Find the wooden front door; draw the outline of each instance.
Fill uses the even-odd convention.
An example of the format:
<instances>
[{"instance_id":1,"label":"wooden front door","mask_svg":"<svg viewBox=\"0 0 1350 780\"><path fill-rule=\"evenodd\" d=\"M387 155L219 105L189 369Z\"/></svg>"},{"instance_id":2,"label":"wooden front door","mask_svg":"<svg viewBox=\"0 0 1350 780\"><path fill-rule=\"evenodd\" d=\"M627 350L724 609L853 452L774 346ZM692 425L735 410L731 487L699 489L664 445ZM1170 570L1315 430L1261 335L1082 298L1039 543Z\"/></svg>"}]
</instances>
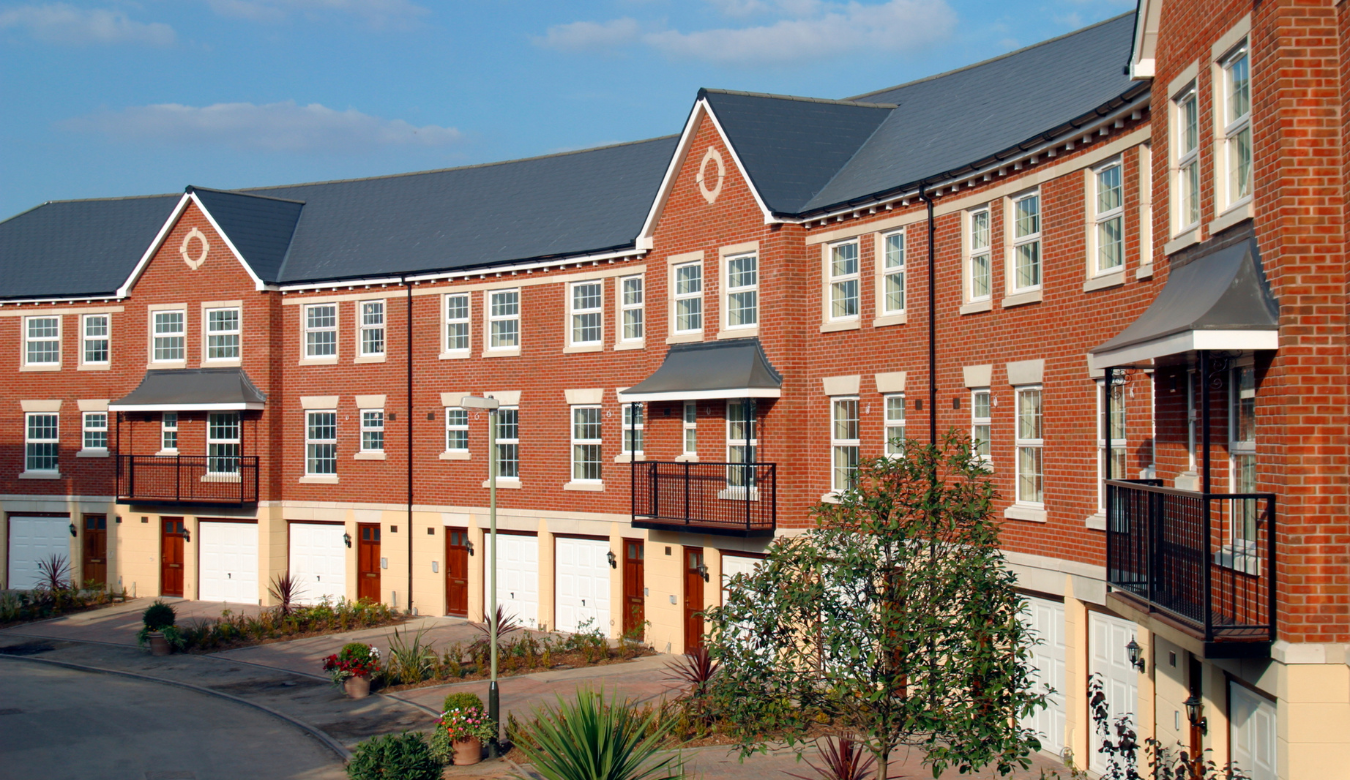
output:
<instances>
[{"instance_id":1,"label":"wooden front door","mask_svg":"<svg viewBox=\"0 0 1350 780\"><path fill-rule=\"evenodd\" d=\"M161 595L181 597L184 595L184 544L187 535L183 517L161 517L162 534L161 539Z\"/></svg>"},{"instance_id":2,"label":"wooden front door","mask_svg":"<svg viewBox=\"0 0 1350 780\"><path fill-rule=\"evenodd\" d=\"M447 614L454 616L467 617L469 564L469 542L467 529L446 528L446 584Z\"/></svg>"},{"instance_id":3,"label":"wooden front door","mask_svg":"<svg viewBox=\"0 0 1350 780\"><path fill-rule=\"evenodd\" d=\"M92 581L107 586L107 561L106 548L107 520L106 515L91 515L83 516L83 550L81 575L83 582Z\"/></svg>"},{"instance_id":4,"label":"wooden front door","mask_svg":"<svg viewBox=\"0 0 1350 780\"><path fill-rule=\"evenodd\" d=\"M625 636L631 636L639 641L643 639L645 619L645 601L644 544L643 540L624 539L623 597L622 606L622 629Z\"/></svg>"},{"instance_id":5,"label":"wooden front door","mask_svg":"<svg viewBox=\"0 0 1350 780\"><path fill-rule=\"evenodd\" d=\"M358 524L358 571L357 598L377 602L381 600L380 524Z\"/></svg>"},{"instance_id":6,"label":"wooden front door","mask_svg":"<svg viewBox=\"0 0 1350 780\"><path fill-rule=\"evenodd\" d=\"M684 549L685 561L684 588L685 604L684 608L685 640L685 651L688 652L703 646L703 637L704 581L699 568L704 562L703 548L685 548Z\"/></svg>"}]
</instances>

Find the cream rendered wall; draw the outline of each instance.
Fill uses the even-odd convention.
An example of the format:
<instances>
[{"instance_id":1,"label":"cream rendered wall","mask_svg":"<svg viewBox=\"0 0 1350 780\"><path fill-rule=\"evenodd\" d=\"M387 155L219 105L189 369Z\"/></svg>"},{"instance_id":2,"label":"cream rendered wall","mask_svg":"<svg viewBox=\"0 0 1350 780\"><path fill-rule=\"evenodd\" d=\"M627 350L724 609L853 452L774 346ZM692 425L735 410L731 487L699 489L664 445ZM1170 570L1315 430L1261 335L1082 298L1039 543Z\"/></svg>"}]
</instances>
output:
<instances>
[{"instance_id":1,"label":"cream rendered wall","mask_svg":"<svg viewBox=\"0 0 1350 780\"><path fill-rule=\"evenodd\" d=\"M1278 759L1281 780L1350 780L1350 695L1350 668L1343 658L1338 661L1331 662L1275 664L1283 680L1281 695L1277 708L1278 726Z\"/></svg>"},{"instance_id":2,"label":"cream rendered wall","mask_svg":"<svg viewBox=\"0 0 1350 780\"><path fill-rule=\"evenodd\" d=\"M1189 725L1183 703L1189 696L1188 677L1189 654L1186 650L1162 637L1155 634L1153 638L1154 645L1153 668L1150 675L1154 679L1157 737L1165 746L1172 746L1178 743L1186 744L1189 739ZM1176 660L1172 663L1173 654Z\"/></svg>"},{"instance_id":3,"label":"cream rendered wall","mask_svg":"<svg viewBox=\"0 0 1350 780\"><path fill-rule=\"evenodd\" d=\"M548 520L542 518L537 521L538 563L538 620L542 628L555 629L557 624L555 591L556 581L555 570L556 547L554 534L550 532Z\"/></svg>"},{"instance_id":4,"label":"cream rendered wall","mask_svg":"<svg viewBox=\"0 0 1350 780\"><path fill-rule=\"evenodd\" d=\"M446 532L440 512L414 511L412 528L414 549L413 576L413 606L419 616L443 616L446 612L445 559ZM436 565L433 572L433 561Z\"/></svg>"},{"instance_id":5,"label":"cream rendered wall","mask_svg":"<svg viewBox=\"0 0 1350 780\"><path fill-rule=\"evenodd\" d=\"M260 507L257 512L259 541L258 565L259 569L259 597L265 606L275 606L278 601L270 595L270 586L274 579L289 572L289 533L287 524L278 508L274 507Z\"/></svg>"},{"instance_id":6,"label":"cream rendered wall","mask_svg":"<svg viewBox=\"0 0 1350 780\"><path fill-rule=\"evenodd\" d=\"M1075 764L1081 768L1088 766L1095 737L1086 696L1081 693L1087 690L1088 680L1088 612L1086 603L1072 596L1072 579L1066 577L1065 610L1066 678L1069 691L1066 695L1066 744L1072 752Z\"/></svg>"},{"instance_id":7,"label":"cream rendered wall","mask_svg":"<svg viewBox=\"0 0 1350 780\"><path fill-rule=\"evenodd\" d=\"M682 571L683 547L676 541L678 535L666 532L649 531L644 556L644 571L647 590L645 617L650 624L647 641L659 652L684 653L683 622L683 584Z\"/></svg>"}]
</instances>

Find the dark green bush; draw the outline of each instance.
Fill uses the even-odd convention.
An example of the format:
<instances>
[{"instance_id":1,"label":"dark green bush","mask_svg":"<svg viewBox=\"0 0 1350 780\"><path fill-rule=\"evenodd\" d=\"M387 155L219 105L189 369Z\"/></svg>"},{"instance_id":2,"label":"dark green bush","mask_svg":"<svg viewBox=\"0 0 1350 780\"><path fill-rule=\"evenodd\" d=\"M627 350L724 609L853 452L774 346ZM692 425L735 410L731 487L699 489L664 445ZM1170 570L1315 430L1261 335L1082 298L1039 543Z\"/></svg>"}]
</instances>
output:
<instances>
[{"instance_id":1,"label":"dark green bush","mask_svg":"<svg viewBox=\"0 0 1350 780\"><path fill-rule=\"evenodd\" d=\"M176 622L176 612L172 606L162 601L157 600L143 612L143 623L147 631L160 631L167 627L174 626Z\"/></svg>"},{"instance_id":2,"label":"dark green bush","mask_svg":"<svg viewBox=\"0 0 1350 780\"><path fill-rule=\"evenodd\" d=\"M475 694L466 692L461 692L457 693L452 693L446 696L443 703L442 712L446 712L459 709L466 709L470 707L476 707L480 709L486 709L484 704L480 697Z\"/></svg>"},{"instance_id":3,"label":"dark green bush","mask_svg":"<svg viewBox=\"0 0 1350 780\"><path fill-rule=\"evenodd\" d=\"M441 767L433 758L425 738L419 733L404 732L397 735L386 735L369 740L358 745L347 767L348 777L352 780L438 780L441 776Z\"/></svg>"}]
</instances>

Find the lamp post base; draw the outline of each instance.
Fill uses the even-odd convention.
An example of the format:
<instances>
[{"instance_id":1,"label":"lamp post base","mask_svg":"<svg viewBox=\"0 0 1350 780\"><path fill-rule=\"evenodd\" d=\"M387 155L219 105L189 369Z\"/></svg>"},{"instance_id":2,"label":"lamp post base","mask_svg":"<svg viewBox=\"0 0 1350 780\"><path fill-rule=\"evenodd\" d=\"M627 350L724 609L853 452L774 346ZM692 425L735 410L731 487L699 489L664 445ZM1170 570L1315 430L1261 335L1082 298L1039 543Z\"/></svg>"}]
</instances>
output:
<instances>
[{"instance_id":1,"label":"lamp post base","mask_svg":"<svg viewBox=\"0 0 1350 780\"><path fill-rule=\"evenodd\" d=\"M494 725L494 734L488 745L488 758L498 758L501 754L501 749L499 739L501 731L499 712L499 689L497 681L493 680L490 684L488 698L488 714Z\"/></svg>"}]
</instances>

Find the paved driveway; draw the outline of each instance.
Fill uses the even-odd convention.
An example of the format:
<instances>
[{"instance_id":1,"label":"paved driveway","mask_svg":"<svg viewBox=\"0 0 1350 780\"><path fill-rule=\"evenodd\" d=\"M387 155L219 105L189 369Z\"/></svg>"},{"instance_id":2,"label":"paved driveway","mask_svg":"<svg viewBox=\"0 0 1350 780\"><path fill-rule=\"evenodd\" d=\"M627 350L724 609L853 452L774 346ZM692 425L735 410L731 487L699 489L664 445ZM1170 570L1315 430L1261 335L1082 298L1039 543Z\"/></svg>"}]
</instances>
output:
<instances>
[{"instance_id":1,"label":"paved driveway","mask_svg":"<svg viewBox=\"0 0 1350 780\"><path fill-rule=\"evenodd\" d=\"M154 599L140 598L121 604L77 613L49 620L19 624L0 631L0 635L11 634L78 641L89 641L136 646L136 637L142 626L141 616L145 609L153 603ZM184 624L203 618L217 619L226 608L235 614L256 614L263 609L255 604L229 604L221 602L190 601L174 598L164 598L175 608L178 624Z\"/></svg>"},{"instance_id":2,"label":"paved driveway","mask_svg":"<svg viewBox=\"0 0 1350 780\"><path fill-rule=\"evenodd\" d=\"M307 733L286 722L244 705L171 686L110 675L83 672L15 659L0 660L0 778L144 780L234 780L241 778L293 778L301 780L338 780L346 776L338 756Z\"/></svg>"}]
</instances>

